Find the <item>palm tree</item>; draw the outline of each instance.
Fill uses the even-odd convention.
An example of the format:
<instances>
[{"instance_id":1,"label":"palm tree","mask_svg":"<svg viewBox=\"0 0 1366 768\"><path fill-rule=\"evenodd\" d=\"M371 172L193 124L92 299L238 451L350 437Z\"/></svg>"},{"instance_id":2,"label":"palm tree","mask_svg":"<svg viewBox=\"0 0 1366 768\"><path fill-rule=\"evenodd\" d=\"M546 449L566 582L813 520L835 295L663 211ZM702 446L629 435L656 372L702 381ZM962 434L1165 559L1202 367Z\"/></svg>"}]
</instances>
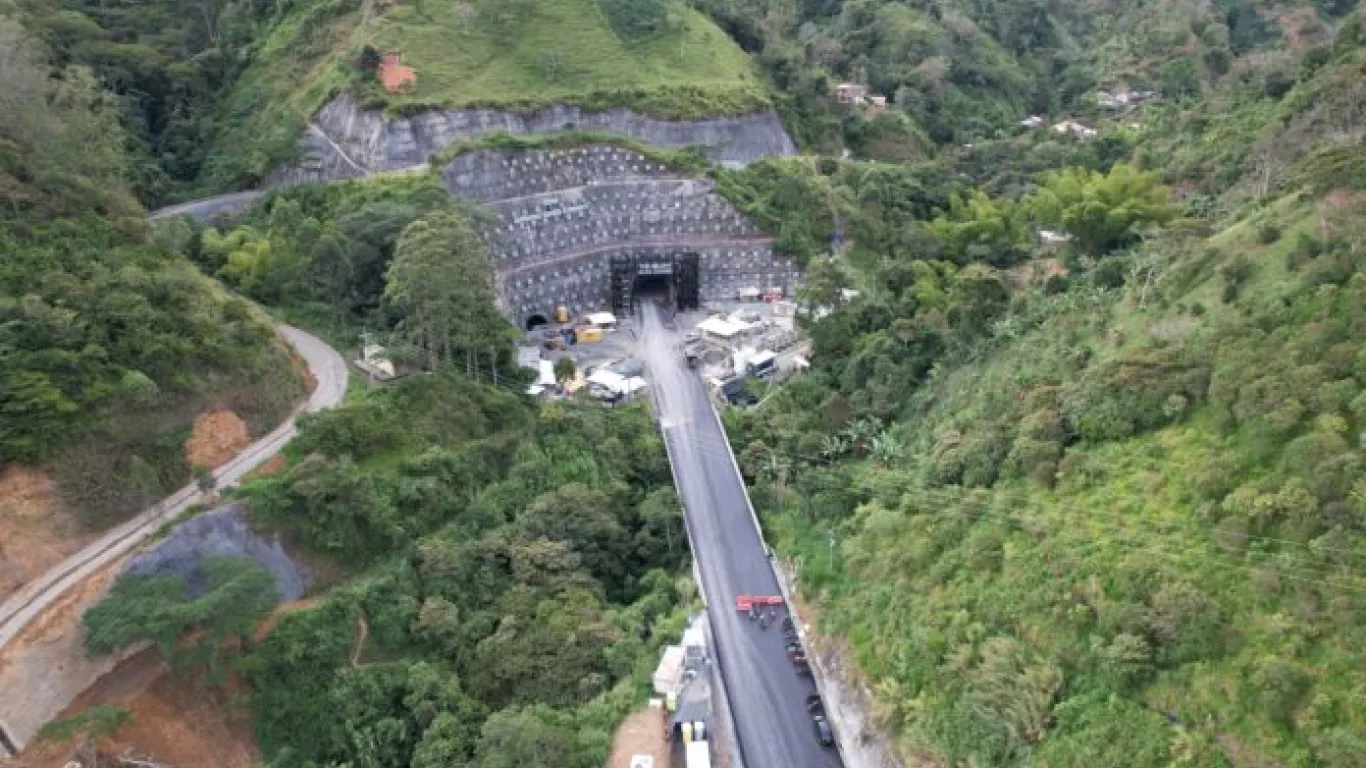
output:
<instances>
[{"instance_id":1,"label":"palm tree","mask_svg":"<svg viewBox=\"0 0 1366 768\"><path fill-rule=\"evenodd\" d=\"M848 440L851 448L857 453L862 454L868 450L870 439L880 431L881 427L875 418L868 417L857 420L847 426L843 432L844 437Z\"/></svg>"},{"instance_id":2,"label":"palm tree","mask_svg":"<svg viewBox=\"0 0 1366 768\"><path fill-rule=\"evenodd\" d=\"M902 459L905 454L905 447L895 435L888 431L884 430L873 437L870 446L870 455L881 466L886 467Z\"/></svg>"},{"instance_id":3,"label":"palm tree","mask_svg":"<svg viewBox=\"0 0 1366 768\"><path fill-rule=\"evenodd\" d=\"M849 442L839 435L827 435L822 440L822 445L820 450L822 457L828 461L831 461L845 454L849 448Z\"/></svg>"}]
</instances>

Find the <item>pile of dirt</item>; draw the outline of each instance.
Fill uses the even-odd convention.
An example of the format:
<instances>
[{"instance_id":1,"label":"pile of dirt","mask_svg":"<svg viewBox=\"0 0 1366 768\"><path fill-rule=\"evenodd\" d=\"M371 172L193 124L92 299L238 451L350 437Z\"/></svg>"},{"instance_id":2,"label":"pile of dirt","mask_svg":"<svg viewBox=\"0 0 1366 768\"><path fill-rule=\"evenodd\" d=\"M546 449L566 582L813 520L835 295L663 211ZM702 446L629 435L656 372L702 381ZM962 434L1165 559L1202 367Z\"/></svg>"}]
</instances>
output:
<instances>
[{"instance_id":1,"label":"pile of dirt","mask_svg":"<svg viewBox=\"0 0 1366 768\"><path fill-rule=\"evenodd\" d=\"M100 704L121 708L129 715L116 732L97 741L99 754L111 756L130 754L150 758L158 763L183 768L252 768L260 763L260 755L244 712L228 706L232 691L213 690L173 676L154 648L126 660L85 692L62 715L69 718ZM61 768L80 745L80 737L62 745L37 741L17 759L26 768Z\"/></svg>"},{"instance_id":2,"label":"pile of dirt","mask_svg":"<svg viewBox=\"0 0 1366 768\"><path fill-rule=\"evenodd\" d=\"M636 755L648 755L654 757L654 763L657 768L667 768L670 764L670 746L666 735L664 714L661 708L650 707L632 714L618 727L613 739L613 743L606 768L631 768L631 758Z\"/></svg>"},{"instance_id":3,"label":"pile of dirt","mask_svg":"<svg viewBox=\"0 0 1366 768\"><path fill-rule=\"evenodd\" d=\"M231 410L221 409L202 414L195 419L191 435L184 444L185 458L191 466L213 469L225 464L252 443L247 424Z\"/></svg>"},{"instance_id":4,"label":"pile of dirt","mask_svg":"<svg viewBox=\"0 0 1366 768\"><path fill-rule=\"evenodd\" d=\"M25 584L82 547L93 537L62 507L53 480L43 472L16 465L0 468L0 599L4 599Z\"/></svg>"}]
</instances>

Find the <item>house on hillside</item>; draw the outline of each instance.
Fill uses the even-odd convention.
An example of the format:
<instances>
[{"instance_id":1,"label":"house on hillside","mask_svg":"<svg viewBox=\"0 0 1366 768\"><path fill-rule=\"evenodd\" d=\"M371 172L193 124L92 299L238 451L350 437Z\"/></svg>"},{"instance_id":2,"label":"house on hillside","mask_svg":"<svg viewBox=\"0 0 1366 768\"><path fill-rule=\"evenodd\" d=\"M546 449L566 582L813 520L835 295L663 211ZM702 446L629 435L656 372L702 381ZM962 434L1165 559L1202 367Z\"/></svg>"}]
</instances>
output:
<instances>
[{"instance_id":1,"label":"house on hillside","mask_svg":"<svg viewBox=\"0 0 1366 768\"><path fill-rule=\"evenodd\" d=\"M407 93L417 86L417 75L416 70L403 64L401 51L390 51L383 54L378 70L378 76L385 89L391 93Z\"/></svg>"},{"instance_id":2,"label":"house on hillside","mask_svg":"<svg viewBox=\"0 0 1366 768\"><path fill-rule=\"evenodd\" d=\"M867 86L855 83L840 83L835 89L837 103L858 107L866 118L875 118L885 113L888 101L886 96L873 94L869 94Z\"/></svg>"},{"instance_id":3,"label":"house on hillside","mask_svg":"<svg viewBox=\"0 0 1366 768\"><path fill-rule=\"evenodd\" d=\"M1019 126L1028 129L1036 129L1042 127L1046 121L1044 117L1039 115L1033 115L1017 123Z\"/></svg>"},{"instance_id":4,"label":"house on hillside","mask_svg":"<svg viewBox=\"0 0 1366 768\"><path fill-rule=\"evenodd\" d=\"M1097 135L1097 131L1090 127L1072 120L1063 120L1053 125L1052 129L1056 133L1066 135L1072 135L1081 138L1092 138Z\"/></svg>"},{"instance_id":5,"label":"house on hillside","mask_svg":"<svg viewBox=\"0 0 1366 768\"><path fill-rule=\"evenodd\" d=\"M1143 91L1126 90L1113 93L1101 91L1096 94L1097 105L1103 108L1114 110L1125 109L1146 101L1158 99L1160 94L1153 91Z\"/></svg>"},{"instance_id":6,"label":"house on hillside","mask_svg":"<svg viewBox=\"0 0 1366 768\"><path fill-rule=\"evenodd\" d=\"M862 103L867 95L867 87L856 83L842 83L837 85L835 90L837 103L854 105Z\"/></svg>"},{"instance_id":7,"label":"house on hillside","mask_svg":"<svg viewBox=\"0 0 1366 768\"><path fill-rule=\"evenodd\" d=\"M383 346L367 342L362 345L360 358L353 361L355 366L369 375L372 381L379 381L386 382L397 378L399 374L387 351Z\"/></svg>"}]
</instances>

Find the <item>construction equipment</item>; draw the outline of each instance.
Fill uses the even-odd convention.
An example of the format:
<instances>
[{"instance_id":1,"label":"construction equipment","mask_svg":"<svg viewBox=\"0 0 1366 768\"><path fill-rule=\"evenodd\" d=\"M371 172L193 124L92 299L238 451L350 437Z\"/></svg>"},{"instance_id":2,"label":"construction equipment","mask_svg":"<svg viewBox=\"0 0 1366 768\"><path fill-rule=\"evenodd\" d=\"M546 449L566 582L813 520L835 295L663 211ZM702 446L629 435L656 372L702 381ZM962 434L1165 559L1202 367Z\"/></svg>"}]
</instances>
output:
<instances>
[{"instance_id":1,"label":"construction equipment","mask_svg":"<svg viewBox=\"0 0 1366 768\"><path fill-rule=\"evenodd\" d=\"M736 609L742 612L747 612L756 607L766 605L771 606L775 606L784 604L784 598L780 596L738 596L736 599Z\"/></svg>"}]
</instances>

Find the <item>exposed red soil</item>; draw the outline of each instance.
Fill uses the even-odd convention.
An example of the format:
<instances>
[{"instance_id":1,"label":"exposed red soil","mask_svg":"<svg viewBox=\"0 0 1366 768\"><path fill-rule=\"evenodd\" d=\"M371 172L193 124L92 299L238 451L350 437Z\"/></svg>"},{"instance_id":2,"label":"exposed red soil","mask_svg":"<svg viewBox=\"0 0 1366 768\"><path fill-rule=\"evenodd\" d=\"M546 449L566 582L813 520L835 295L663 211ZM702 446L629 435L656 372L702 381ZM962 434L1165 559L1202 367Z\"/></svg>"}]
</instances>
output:
<instances>
[{"instance_id":1,"label":"exposed red soil","mask_svg":"<svg viewBox=\"0 0 1366 768\"><path fill-rule=\"evenodd\" d=\"M232 693L232 686L226 691L213 690L173 676L156 649L149 649L124 661L74 701L61 716L70 718L98 704L123 708L129 715L115 733L98 740L98 751L107 755L135 754L178 768L252 768L261 762L245 713L234 710L226 704ZM23 768L62 768L81 741L80 737L64 744L36 741L17 759Z\"/></svg>"},{"instance_id":2,"label":"exposed red soil","mask_svg":"<svg viewBox=\"0 0 1366 768\"><path fill-rule=\"evenodd\" d=\"M670 756L669 751L669 743L666 736L663 710L659 708L646 708L631 715L619 726L613 738L613 745L605 768L631 768L631 758L635 755L649 755L654 757L656 768L668 768Z\"/></svg>"},{"instance_id":3,"label":"exposed red soil","mask_svg":"<svg viewBox=\"0 0 1366 768\"><path fill-rule=\"evenodd\" d=\"M93 537L61 505L55 484L47 474L34 469L17 465L0 466L0 599L4 598L66 557L77 551Z\"/></svg>"},{"instance_id":4,"label":"exposed red soil","mask_svg":"<svg viewBox=\"0 0 1366 768\"><path fill-rule=\"evenodd\" d=\"M228 462L252 442L246 423L231 410L222 409L205 413L196 418L191 435L186 441L184 447L186 459L190 466L214 469Z\"/></svg>"}]
</instances>

